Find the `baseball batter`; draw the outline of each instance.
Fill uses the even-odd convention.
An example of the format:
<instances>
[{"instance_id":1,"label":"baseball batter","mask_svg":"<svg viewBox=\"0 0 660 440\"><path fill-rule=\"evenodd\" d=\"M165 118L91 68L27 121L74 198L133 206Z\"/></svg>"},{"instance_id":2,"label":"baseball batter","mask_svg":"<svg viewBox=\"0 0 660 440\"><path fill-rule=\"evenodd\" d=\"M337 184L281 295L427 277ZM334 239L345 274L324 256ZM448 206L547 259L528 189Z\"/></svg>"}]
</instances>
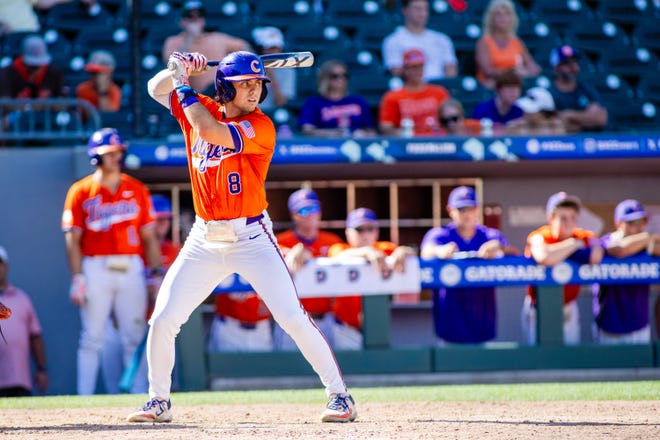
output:
<instances>
[{"instance_id":1,"label":"baseball batter","mask_svg":"<svg viewBox=\"0 0 660 440\"><path fill-rule=\"evenodd\" d=\"M106 326L112 311L116 317L123 348L124 364L127 364L145 332L145 314L147 303L147 288L144 265L141 255L144 251L149 267L147 276L157 276L161 273L159 244L155 232L155 223L148 189L139 181L121 172L126 147L117 131L111 128L104 128L94 133L87 144L91 163L97 168L94 173L74 183L67 192L62 219L68 261L72 275L70 300L81 309L81 334L79 344L77 365L78 369L77 390L80 395L94 394Z\"/></svg>"},{"instance_id":2,"label":"baseball batter","mask_svg":"<svg viewBox=\"0 0 660 440\"><path fill-rule=\"evenodd\" d=\"M275 147L275 130L273 122L256 107L266 98L268 78L260 58L247 51L232 52L220 61L216 75L217 101L194 91L189 84L189 74L206 71L207 59L199 53L173 53L169 60L176 69L159 71L147 84L150 96L169 109L181 126L185 139L196 220L179 255L166 274L158 294L147 341L147 358L149 366L150 400L139 410L127 416L129 422L169 422L172 418L170 396L171 376L175 355L175 337L192 312L224 278L236 272L250 283L262 298L275 319L293 338L324 384L329 401L321 417L324 422L343 422L355 420L357 412L332 351L322 334L301 306L296 293L296 289L279 250L266 209L265 180Z\"/></svg>"}]
</instances>

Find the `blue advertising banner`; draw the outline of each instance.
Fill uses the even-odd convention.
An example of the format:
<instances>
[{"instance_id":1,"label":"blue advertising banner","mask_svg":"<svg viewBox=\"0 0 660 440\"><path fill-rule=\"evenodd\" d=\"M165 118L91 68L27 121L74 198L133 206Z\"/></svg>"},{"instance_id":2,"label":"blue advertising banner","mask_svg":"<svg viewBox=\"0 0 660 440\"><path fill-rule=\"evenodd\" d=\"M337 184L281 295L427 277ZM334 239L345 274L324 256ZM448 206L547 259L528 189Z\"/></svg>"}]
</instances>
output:
<instances>
[{"instance_id":1,"label":"blue advertising banner","mask_svg":"<svg viewBox=\"0 0 660 440\"><path fill-rule=\"evenodd\" d=\"M650 157L660 157L660 134L636 135L620 135L604 134L596 136L555 136L533 137L521 136L456 138L452 137L434 138L395 138L381 137L354 139L325 139L298 137L280 139L276 145L272 164L337 163L388 163L437 160L448 161L507 161L561 159L582 159ZM129 145L127 166L135 168L142 166L186 166L186 153L182 138L175 137L166 142L137 141Z\"/></svg>"},{"instance_id":2,"label":"blue advertising banner","mask_svg":"<svg viewBox=\"0 0 660 440\"><path fill-rule=\"evenodd\" d=\"M311 260L305 269L310 275L295 279L300 297L306 297L351 294L369 295L388 293L400 293L397 289L403 288L405 292L418 291L410 286L411 277L418 279L419 288L440 288L444 287L463 288L473 287L531 285L546 286L572 284L623 284L644 283L655 284L660 283L660 259L644 256L616 259L607 257L598 265L580 264L568 261L563 262L551 267L540 266L530 258L514 256L509 256L490 260L475 258L441 260L437 259L429 260L419 259L419 265L410 264L411 271L398 282L407 284L388 284L384 281L376 289L372 284L377 275L374 268L369 265L336 261L330 265L330 259ZM240 277L232 275L216 288L215 293L251 291L251 286ZM363 275L354 277L358 282L348 283L343 279L348 267L354 273ZM321 284L315 274L322 270L324 275Z\"/></svg>"}]
</instances>

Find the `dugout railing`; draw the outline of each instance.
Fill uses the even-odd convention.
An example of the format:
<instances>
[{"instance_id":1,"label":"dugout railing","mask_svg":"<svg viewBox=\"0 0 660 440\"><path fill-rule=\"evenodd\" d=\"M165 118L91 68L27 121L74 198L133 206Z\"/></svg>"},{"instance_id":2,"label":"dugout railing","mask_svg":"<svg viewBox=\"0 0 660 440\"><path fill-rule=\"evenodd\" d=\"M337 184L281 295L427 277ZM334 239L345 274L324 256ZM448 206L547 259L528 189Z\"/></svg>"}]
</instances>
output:
<instances>
[{"instance_id":1,"label":"dugout railing","mask_svg":"<svg viewBox=\"0 0 660 440\"><path fill-rule=\"evenodd\" d=\"M391 322L389 292L375 294L373 286L368 286L363 296L364 312L364 349L359 351L335 351L344 374L359 375L407 374L449 372L472 372L550 369L585 369L648 368L660 366L659 352L660 345L656 340L648 344L626 345L608 345L584 344L569 346L563 344L563 284L574 284L647 282L653 284L660 284L660 258L638 257L619 260L607 258L599 265L592 265L567 262L548 268L543 267L524 257L506 257L498 260L419 260L420 287L431 288L447 285L458 287L493 285L503 286L535 284L539 289L537 304L537 345L529 346L514 343L491 345L458 345L439 347L399 348L391 347L389 340ZM182 390L206 390L213 378L281 377L286 376L313 376L314 372L299 352L219 353L206 353L204 341L202 309L198 308L183 327L177 341L180 386ZM238 281L224 285L218 292L248 289ZM350 270L363 271L373 270L367 265L350 265ZM306 288L303 282L298 288L303 292ZM351 287L359 289L359 283ZM593 319L584 315L581 319Z\"/></svg>"}]
</instances>

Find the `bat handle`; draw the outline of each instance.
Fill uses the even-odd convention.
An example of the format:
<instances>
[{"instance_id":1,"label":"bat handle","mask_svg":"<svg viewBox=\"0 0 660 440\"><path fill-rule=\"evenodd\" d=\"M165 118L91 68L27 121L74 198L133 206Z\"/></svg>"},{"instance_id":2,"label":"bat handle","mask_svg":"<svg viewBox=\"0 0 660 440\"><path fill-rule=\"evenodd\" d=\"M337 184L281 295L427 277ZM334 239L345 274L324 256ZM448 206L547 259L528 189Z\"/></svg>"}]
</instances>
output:
<instances>
[{"instance_id":1,"label":"bat handle","mask_svg":"<svg viewBox=\"0 0 660 440\"><path fill-rule=\"evenodd\" d=\"M176 63L173 61L168 61L167 65L167 69L170 71L175 71L176 69ZM219 61L208 61L207 64L207 66L217 66L219 63Z\"/></svg>"}]
</instances>

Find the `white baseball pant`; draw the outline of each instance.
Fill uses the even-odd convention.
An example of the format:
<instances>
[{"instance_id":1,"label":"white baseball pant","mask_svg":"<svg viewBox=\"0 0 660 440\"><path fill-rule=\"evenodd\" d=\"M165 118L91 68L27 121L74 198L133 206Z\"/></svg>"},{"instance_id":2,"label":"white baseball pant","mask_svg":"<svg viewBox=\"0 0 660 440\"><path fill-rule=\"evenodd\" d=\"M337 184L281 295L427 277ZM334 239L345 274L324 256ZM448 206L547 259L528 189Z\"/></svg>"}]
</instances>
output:
<instances>
[{"instance_id":1,"label":"white baseball pant","mask_svg":"<svg viewBox=\"0 0 660 440\"><path fill-rule=\"evenodd\" d=\"M345 384L332 350L321 332L303 309L298 299L294 284L283 259L272 230L272 222L265 210L262 218L249 224L247 218L240 218L227 221L238 236L237 242L229 243L211 242L205 238L207 227L206 222L197 218L184 245L175 261L166 274L158 294L147 340L147 357L149 366L150 396L166 399L170 396L171 374L175 358L175 336L194 310L224 278L235 272L250 283L263 300L275 319L295 340L303 355L321 379L327 394L347 392Z\"/></svg>"},{"instance_id":2,"label":"white baseball pant","mask_svg":"<svg viewBox=\"0 0 660 440\"><path fill-rule=\"evenodd\" d=\"M563 340L565 345L576 345L580 343L580 321L578 304L576 300L567 303L563 307ZM529 345L535 345L537 342L536 328L537 324L537 312L536 307L532 305L530 297L526 294L521 314L521 322L524 342Z\"/></svg>"}]
</instances>

